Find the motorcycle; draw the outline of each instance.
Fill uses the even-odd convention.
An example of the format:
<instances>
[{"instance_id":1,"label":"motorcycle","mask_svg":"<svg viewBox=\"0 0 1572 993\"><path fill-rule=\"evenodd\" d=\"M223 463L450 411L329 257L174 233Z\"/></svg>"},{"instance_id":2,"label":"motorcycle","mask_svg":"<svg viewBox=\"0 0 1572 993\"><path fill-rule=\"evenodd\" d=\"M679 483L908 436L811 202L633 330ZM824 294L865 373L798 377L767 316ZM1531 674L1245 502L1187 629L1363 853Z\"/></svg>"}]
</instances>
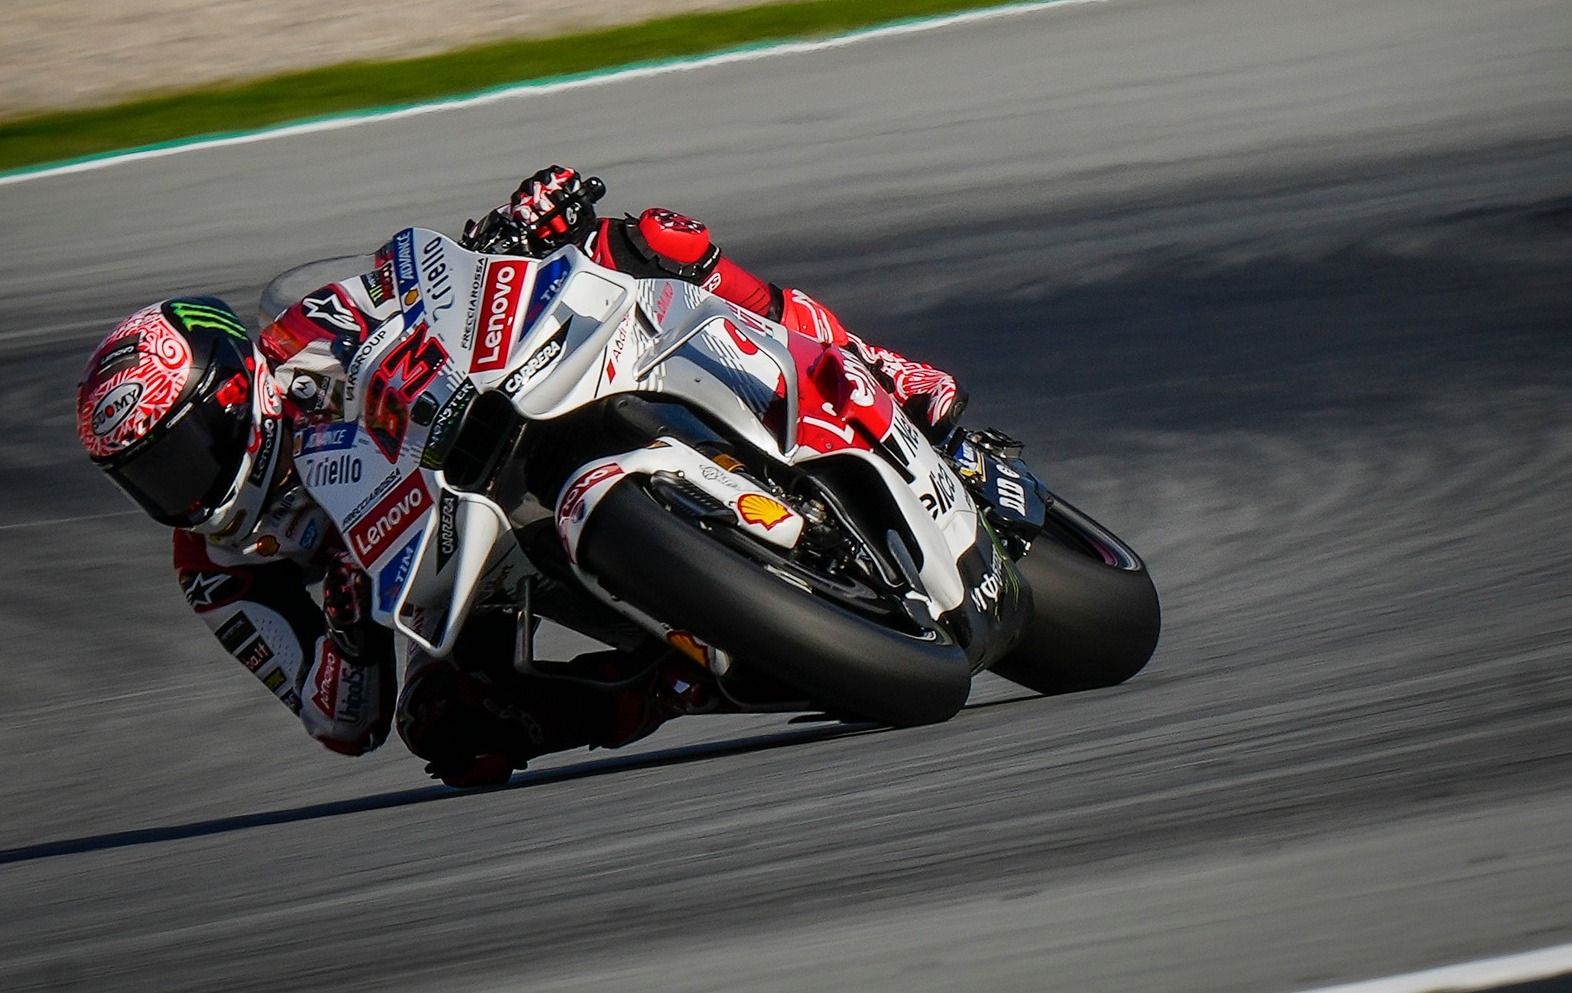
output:
<instances>
[{"instance_id":1,"label":"motorcycle","mask_svg":"<svg viewBox=\"0 0 1572 993\"><path fill-rule=\"evenodd\" d=\"M400 310L345 355L336 417L296 432L294 468L372 580L374 617L435 657L449 656L466 624L479 615L507 615L517 631L511 662L518 671L593 682L596 677L535 655L535 634L544 617L621 648L680 652L707 670L732 711L808 711L905 727L944 721L964 706L974 674L986 669L1038 692L1059 693L1119 684L1146 666L1161 629L1158 596L1141 558L1107 529L1050 492L1020 457L1021 445L997 431L956 431L938 443L927 438L856 354L796 333L681 280L637 278L600 267L571 245L542 258L476 254L435 231L408 227L376 257L314 262L281 275L262 294L264 323L301 298L297 290L363 274L398 296Z\"/></svg>"}]
</instances>

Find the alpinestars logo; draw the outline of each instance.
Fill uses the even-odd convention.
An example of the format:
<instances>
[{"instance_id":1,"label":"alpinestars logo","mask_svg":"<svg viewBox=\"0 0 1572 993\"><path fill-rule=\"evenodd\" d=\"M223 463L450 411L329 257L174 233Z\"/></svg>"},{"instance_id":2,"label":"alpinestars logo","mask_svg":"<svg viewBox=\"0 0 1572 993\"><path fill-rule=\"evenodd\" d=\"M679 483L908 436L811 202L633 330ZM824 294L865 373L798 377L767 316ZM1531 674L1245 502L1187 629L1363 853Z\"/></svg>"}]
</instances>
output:
<instances>
[{"instance_id":1,"label":"alpinestars logo","mask_svg":"<svg viewBox=\"0 0 1572 993\"><path fill-rule=\"evenodd\" d=\"M222 573L186 572L182 571L179 577L183 592L190 606L200 613L235 601L246 591L246 584L232 574Z\"/></svg>"},{"instance_id":2,"label":"alpinestars logo","mask_svg":"<svg viewBox=\"0 0 1572 993\"><path fill-rule=\"evenodd\" d=\"M365 328L350 309L340 298L335 290L328 291L313 297L307 297L301 301L302 314L328 329L354 333L363 332Z\"/></svg>"}]
</instances>

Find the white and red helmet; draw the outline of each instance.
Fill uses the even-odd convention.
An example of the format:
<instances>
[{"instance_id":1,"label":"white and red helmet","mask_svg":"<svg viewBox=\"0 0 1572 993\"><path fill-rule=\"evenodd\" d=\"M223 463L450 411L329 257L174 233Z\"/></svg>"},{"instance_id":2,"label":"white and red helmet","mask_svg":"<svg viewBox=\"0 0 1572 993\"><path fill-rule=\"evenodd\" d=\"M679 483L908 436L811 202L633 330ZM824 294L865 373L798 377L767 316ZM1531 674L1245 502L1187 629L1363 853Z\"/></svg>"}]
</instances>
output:
<instances>
[{"instance_id":1,"label":"white and red helmet","mask_svg":"<svg viewBox=\"0 0 1572 993\"><path fill-rule=\"evenodd\" d=\"M215 298L183 298L165 301L135 313L112 330L90 358L77 392L77 435L93 461L155 521L203 533L246 533L257 525L283 449L280 398L263 357L230 307Z\"/></svg>"}]
</instances>

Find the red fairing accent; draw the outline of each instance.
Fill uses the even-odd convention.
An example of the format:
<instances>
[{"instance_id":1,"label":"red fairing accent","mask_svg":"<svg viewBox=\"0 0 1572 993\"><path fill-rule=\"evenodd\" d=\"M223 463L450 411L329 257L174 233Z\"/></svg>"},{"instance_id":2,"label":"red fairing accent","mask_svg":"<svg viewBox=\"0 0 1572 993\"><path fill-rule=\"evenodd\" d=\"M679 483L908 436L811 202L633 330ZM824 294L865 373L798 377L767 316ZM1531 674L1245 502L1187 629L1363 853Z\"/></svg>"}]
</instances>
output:
<instances>
[{"instance_id":1,"label":"red fairing accent","mask_svg":"<svg viewBox=\"0 0 1572 993\"><path fill-rule=\"evenodd\" d=\"M651 248L658 253L680 264L687 265L697 262L710 250L711 242L706 226L697 220L663 208L650 208L643 212L638 222L639 231Z\"/></svg>"},{"instance_id":2,"label":"red fairing accent","mask_svg":"<svg viewBox=\"0 0 1572 993\"><path fill-rule=\"evenodd\" d=\"M799 370L799 421L797 427L797 444L819 452L828 452L852 448L870 450L874 441L888 434L893 416L894 401L868 370L840 348L816 342L806 335L789 335L788 343Z\"/></svg>"},{"instance_id":3,"label":"red fairing accent","mask_svg":"<svg viewBox=\"0 0 1572 993\"><path fill-rule=\"evenodd\" d=\"M277 321L261 330L258 346L264 355L275 367L288 361L313 341L332 341L333 335L313 321L303 315L298 302L282 314Z\"/></svg>"},{"instance_id":4,"label":"red fairing accent","mask_svg":"<svg viewBox=\"0 0 1572 993\"><path fill-rule=\"evenodd\" d=\"M892 382L897 400L904 405L915 396L929 397L927 416L931 424L937 424L948 414L956 399L957 383L953 376L928 364L908 359L889 349L867 344L854 336L849 336L851 342L868 362L875 365Z\"/></svg>"}]
</instances>

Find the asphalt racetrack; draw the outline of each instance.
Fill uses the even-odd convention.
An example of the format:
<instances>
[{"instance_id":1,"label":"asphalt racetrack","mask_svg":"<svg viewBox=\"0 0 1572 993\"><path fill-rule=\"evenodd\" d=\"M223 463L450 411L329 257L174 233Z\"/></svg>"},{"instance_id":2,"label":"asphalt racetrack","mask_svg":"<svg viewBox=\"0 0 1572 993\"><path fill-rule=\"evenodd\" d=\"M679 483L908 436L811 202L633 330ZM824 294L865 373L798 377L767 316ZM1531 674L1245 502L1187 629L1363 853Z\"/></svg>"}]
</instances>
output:
<instances>
[{"instance_id":1,"label":"asphalt racetrack","mask_svg":"<svg viewBox=\"0 0 1572 993\"><path fill-rule=\"evenodd\" d=\"M0 726L0 989L112 990L1181 991L1280 993L1572 942L1572 11L1564 0L1109 0L932 30L0 185L0 610L5 618ZM119 316L175 292L214 292L247 309L272 273L309 258L366 250L409 222L455 231L538 165L571 162L608 179L612 210L662 204L702 216L736 259L826 299L866 336L958 372L974 396L972 420L1016 432L1057 491L1104 521L1146 556L1165 602L1165 632L1151 667L1123 688L1043 699L983 676L968 709L947 725L898 732L755 717L680 721L629 750L552 756L500 791L465 795L429 784L397 743L356 761L314 745L189 614L167 566L168 540L95 474L73 441L70 396L88 350Z\"/></svg>"}]
</instances>

